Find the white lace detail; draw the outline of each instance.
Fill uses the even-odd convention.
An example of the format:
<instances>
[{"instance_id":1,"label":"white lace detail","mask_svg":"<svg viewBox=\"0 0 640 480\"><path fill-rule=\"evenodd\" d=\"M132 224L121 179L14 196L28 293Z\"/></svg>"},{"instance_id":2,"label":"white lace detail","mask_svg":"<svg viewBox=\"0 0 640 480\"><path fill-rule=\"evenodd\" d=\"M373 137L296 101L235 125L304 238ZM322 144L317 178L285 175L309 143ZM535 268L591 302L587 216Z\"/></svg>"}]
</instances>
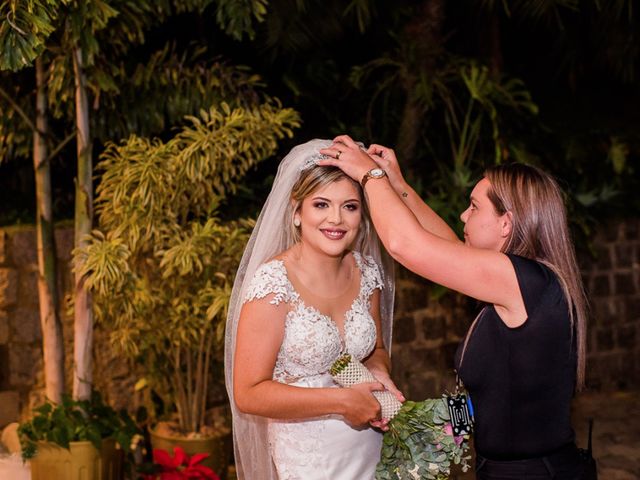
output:
<instances>
[{"instance_id":1,"label":"white lace detail","mask_svg":"<svg viewBox=\"0 0 640 480\"><path fill-rule=\"evenodd\" d=\"M315 471L322 472L324 457L317 454L322 443L326 422L322 419L312 419L271 422L269 429L269 442L270 450L279 475L279 480L301 480L298 471Z\"/></svg>"},{"instance_id":2,"label":"white lace detail","mask_svg":"<svg viewBox=\"0 0 640 480\"><path fill-rule=\"evenodd\" d=\"M269 303L279 305L281 301L287 303L298 298L298 294L293 288L287 277L284 262L280 260L273 260L262 265L257 269L255 274L248 287L243 299L243 303L256 299L261 299L271 294L276 295Z\"/></svg>"},{"instance_id":3,"label":"white lace detail","mask_svg":"<svg viewBox=\"0 0 640 480\"><path fill-rule=\"evenodd\" d=\"M359 293L346 313L344 320L344 340L341 336L337 326L329 316L324 315L315 308L305 304L288 279L283 260L272 260L260 266L250 283L244 298L244 302L274 294L269 303L278 305L282 302L290 304L290 311L286 314L284 336L278 355L272 378L282 383L292 383L303 378L326 374L335 360L344 352L348 352L360 361L366 358L374 348L376 343L376 328L375 323L369 312L371 295L376 288L383 289L379 267L370 257L362 257L358 252L352 252L361 274Z\"/></svg>"}]
</instances>

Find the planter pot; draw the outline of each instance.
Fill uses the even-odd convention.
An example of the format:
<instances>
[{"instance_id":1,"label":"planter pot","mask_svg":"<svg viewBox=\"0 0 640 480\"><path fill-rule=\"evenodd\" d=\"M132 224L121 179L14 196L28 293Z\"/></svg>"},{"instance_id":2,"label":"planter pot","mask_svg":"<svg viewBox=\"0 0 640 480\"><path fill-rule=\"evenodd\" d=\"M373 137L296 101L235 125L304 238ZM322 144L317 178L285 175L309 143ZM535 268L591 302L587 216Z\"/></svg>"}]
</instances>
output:
<instances>
[{"instance_id":1,"label":"planter pot","mask_svg":"<svg viewBox=\"0 0 640 480\"><path fill-rule=\"evenodd\" d=\"M191 456L198 453L209 453L209 457L202 461L201 464L210 468L219 476L221 480L226 480L230 460L232 444L231 434L228 429L220 429L214 436L203 438L172 437L159 434L154 430L150 428L151 444L153 449L161 449L166 451L173 456L173 450L175 446L181 446L187 455Z\"/></svg>"},{"instance_id":2,"label":"planter pot","mask_svg":"<svg viewBox=\"0 0 640 480\"><path fill-rule=\"evenodd\" d=\"M97 450L90 441L71 442L68 450L56 444L48 442L37 442L37 455L31 460L31 480L121 480L123 476L123 451L115 449L115 440L103 440L101 452Z\"/></svg>"}]
</instances>

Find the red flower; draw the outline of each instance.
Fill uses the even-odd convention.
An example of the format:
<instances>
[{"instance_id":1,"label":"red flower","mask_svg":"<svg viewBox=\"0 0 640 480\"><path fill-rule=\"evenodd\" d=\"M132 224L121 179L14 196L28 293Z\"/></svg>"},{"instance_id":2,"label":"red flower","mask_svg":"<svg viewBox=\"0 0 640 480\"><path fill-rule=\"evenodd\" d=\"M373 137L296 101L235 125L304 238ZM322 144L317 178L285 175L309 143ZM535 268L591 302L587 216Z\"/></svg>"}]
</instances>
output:
<instances>
[{"instance_id":1,"label":"red flower","mask_svg":"<svg viewBox=\"0 0 640 480\"><path fill-rule=\"evenodd\" d=\"M145 480L220 480L218 476L208 467L198 464L210 455L207 453L200 453L189 457L179 445L174 448L174 455L172 458L167 451L160 449L154 449L153 452L154 463L161 467L161 471L157 474L151 476L147 476Z\"/></svg>"}]
</instances>

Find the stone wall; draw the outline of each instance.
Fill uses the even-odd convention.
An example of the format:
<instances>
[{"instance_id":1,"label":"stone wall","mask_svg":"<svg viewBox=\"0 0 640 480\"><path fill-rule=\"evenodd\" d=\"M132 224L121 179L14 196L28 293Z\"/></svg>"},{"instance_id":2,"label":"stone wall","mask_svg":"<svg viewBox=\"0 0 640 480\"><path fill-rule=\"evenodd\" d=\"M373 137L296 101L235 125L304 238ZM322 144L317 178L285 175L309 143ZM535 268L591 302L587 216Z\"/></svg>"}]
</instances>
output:
<instances>
[{"instance_id":1,"label":"stone wall","mask_svg":"<svg viewBox=\"0 0 640 480\"><path fill-rule=\"evenodd\" d=\"M634 219L621 223L612 223L599 231L595 243L596 261L583 262L583 273L586 286L590 295L590 305L592 311L588 341L588 360L587 385L597 390L640 388L640 219Z\"/></svg>"},{"instance_id":2,"label":"stone wall","mask_svg":"<svg viewBox=\"0 0 640 480\"><path fill-rule=\"evenodd\" d=\"M601 228L594 240L595 259L587 256L580 260L585 282L590 295L592 313L589 328L587 384L593 390L631 389L640 387L640 349L638 345L640 330L640 223L637 218L621 222L614 222ZM0 428L5 424L27 414L31 407L43 401L42 351L38 307L35 231L32 227L0 228ZM477 309L477 303L460 295L445 293L436 298L436 292L429 283L399 268L398 275L393 353L394 378L408 398L426 398L453 387L453 355ZM124 361L114 354L106 339L106 334L97 327L94 352L94 374L96 386L115 407L136 406L142 400L134 392L133 386L138 377ZM72 281L70 265L73 236L72 227L59 227L56 232L60 289L67 293L71 291ZM71 372L72 338L72 321L62 307L66 352L66 373Z\"/></svg>"}]
</instances>

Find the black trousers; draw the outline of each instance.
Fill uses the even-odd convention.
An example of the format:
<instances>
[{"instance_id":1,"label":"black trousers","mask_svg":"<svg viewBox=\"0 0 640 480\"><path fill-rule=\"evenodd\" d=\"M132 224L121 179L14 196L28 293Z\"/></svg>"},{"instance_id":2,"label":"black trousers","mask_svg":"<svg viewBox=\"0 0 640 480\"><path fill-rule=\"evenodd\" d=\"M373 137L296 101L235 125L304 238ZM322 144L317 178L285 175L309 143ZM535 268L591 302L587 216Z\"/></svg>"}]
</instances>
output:
<instances>
[{"instance_id":1,"label":"black trousers","mask_svg":"<svg viewBox=\"0 0 640 480\"><path fill-rule=\"evenodd\" d=\"M563 449L559 452L542 457L523 460L489 460L477 454L476 461L476 480L483 480L596 480L595 463L589 463L589 459L573 445Z\"/></svg>"}]
</instances>

